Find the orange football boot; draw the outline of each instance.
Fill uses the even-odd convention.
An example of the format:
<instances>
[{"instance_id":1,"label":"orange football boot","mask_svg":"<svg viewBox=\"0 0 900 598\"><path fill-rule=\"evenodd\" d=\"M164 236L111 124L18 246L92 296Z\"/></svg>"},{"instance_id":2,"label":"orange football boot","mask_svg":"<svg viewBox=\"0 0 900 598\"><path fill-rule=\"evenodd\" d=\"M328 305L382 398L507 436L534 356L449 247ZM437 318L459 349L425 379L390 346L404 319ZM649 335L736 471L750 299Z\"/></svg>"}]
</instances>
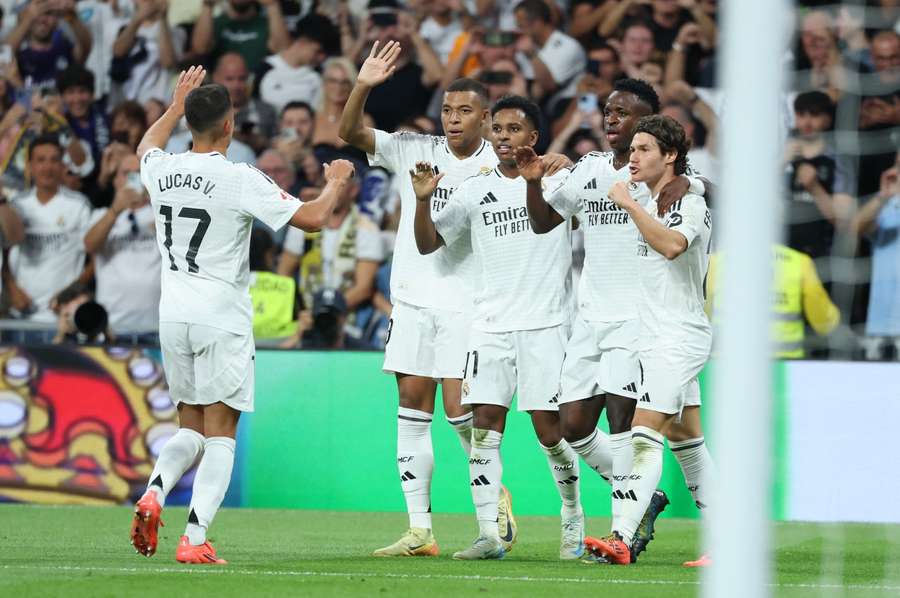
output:
<instances>
[{"instance_id":1,"label":"orange football boot","mask_svg":"<svg viewBox=\"0 0 900 598\"><path fill-rule=\"evenodd\" d=\"M703 555L696 560L684 562L683 565L684 567L693 568L700 568L709 566L713 563L711 559L708 555Z\"/></svg>"},{"instance_id":2,"label":"orange football boot","mask_svg":"<svg viewBox=\"0 0 900 598\"><path fill-rule=\"evenodd\" d=\"M132 544L139 553L150 558L156 551L158 540L158 527L164 524L160 518L162 509L157 499L155 492L148 490L136 503L131 533Z\"/></svg>"},{"instance_id":3,"label":"orange football boot","mask_svg":"<svg viewBox=\"0 0 900 598\"><path fill-rule=\"evenodd\" d=\"M584 537L584 547L593 554L605 558L610 564L631 565L631 552L629 548L618 533L614 532L604 538Z\"/></svg>"},{"instance_id":4,"label":"orange football boot","mask_svg":"<svg viewBox=\"0 0 900 598\"><path fill-rule=\"evenodd\" d=\"M181 537L176 553L176 561L189 564L201 564L222 565L227 564L227 561L218 558L215 550L208 541L201 545L191 545L186 535Z\"/></svg>"}]
</instances>

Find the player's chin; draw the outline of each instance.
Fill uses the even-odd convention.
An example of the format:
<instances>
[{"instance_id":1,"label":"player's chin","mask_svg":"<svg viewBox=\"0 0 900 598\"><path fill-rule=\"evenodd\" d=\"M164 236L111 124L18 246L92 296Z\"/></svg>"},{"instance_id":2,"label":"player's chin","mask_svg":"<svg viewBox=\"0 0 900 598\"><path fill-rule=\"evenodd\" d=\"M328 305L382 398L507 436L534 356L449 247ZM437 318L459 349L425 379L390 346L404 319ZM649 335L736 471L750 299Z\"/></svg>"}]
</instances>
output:
<instances>
[{"instance_id":1,"label":"player's chin","mask_svg":"<svg viewBox=\"0 0 900 598\"><path fill-rule=\"evenodd\" d=\"M630 168L630 177L633 182L645 182L646 178L641 170L634 168Z\"/></svg>"}]
</instances>

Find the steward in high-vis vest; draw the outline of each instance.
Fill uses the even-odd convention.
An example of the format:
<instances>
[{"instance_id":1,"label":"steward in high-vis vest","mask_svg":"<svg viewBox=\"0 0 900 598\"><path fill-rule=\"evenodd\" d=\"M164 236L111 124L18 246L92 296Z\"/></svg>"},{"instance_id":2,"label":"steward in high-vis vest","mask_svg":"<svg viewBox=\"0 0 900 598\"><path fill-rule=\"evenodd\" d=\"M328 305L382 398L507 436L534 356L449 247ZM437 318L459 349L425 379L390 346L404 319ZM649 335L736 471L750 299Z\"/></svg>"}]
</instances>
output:
<instances>
[{"instance_id":1,"label":"steward in high-vis vest","mask_svg":"<svg viewBox=\"0 0 900 598\"><path fill-rule=\"evenodd\" d=\"M776 357L797 359L805 357L805 320L819 335L827 335L836 328L840 320L840 312L831 300L823 286L810 256L782 245L774 245L773 250L775 276L772 331ZM715 313L716 291L721 255L715 254L710 259L706 285L707 313Z\"/></svg>"},{"instance_id":2,"label":"steward in high-vis vest","mask_svg":"<svg viewBox=\"0 0 900 598\"><path fill-rule=\"evenodd\" d=\"M250 253L250 293L253 310L253 331L255 340L277 339L290 337L297 332L297 289L295 280L291 277L279 275L271 271L274 261L274 243L268 232L260 228L256 228L251 232Z\"/></svg>"}]
</instances>

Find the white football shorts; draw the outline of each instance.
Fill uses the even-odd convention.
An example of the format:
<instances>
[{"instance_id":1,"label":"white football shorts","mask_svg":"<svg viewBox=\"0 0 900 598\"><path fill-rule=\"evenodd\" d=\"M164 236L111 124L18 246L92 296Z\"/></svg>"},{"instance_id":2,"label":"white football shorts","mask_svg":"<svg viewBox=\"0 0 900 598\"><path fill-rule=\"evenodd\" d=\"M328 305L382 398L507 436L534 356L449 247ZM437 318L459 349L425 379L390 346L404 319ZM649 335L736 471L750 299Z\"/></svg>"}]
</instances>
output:
<instances>
[{"instance_id":1,"label":"white football shorts","mask_svg":"<svg viewBox=\"0 0 900 598\"><path fill-rule=\"evenodd\" d=\"M701 406L701 400L698 376L704 367L709 357L709 348L689 345L675 345L639 352L641 375L637 408L668 414L680 415L684 407Z\"/></svg>"},{"instance_id":2,"label":"white football shorts","mask_svg":"<svg viewBox=\"0 0 900 598\"><path fill-rule=\"evenodd\" d=\"M514 394L518 391L517 407L519 411L557 411L560 392L560 378L568 333L568 326L561 325L542 329L496 333L473 330L469 344L470 349L467 353L461 403L465 405L482 404L497 405L510 408Z\"/></svg>"},{"instance_id":3,"label":"white football shorts","mask_svg":"<svg viewBox=\"0 0 900 598\"><path fill-rule=\"evenodd\" d=\"M586 399L606 393L636 399L640 372L636 349L639 331L639 320L635 319L616 322L587 321L580 318L575 318L572 334L567 345L561 380L562 394L559 403L567 403Z\"/></svg>"},{"instance_id":4,"label":"white football shorts","mask_svg":"<svg viewBox=\"0 0 900 598\"><path fill-rule=\"evenodd\" d=\"M206 405L221 402L239 411L250 412L254 411L255 347L252 334L240 335L217 328L199 324L160 322L159 329L162 358L171 398L175 404Z\"/></svg>"},{"instance_id":5,"label":"white football shorts","mask_svg":"<svg viewBox=\"0 0 900 598\"><path fill-rule=\"evenodd\" d=\"M387 338L383 368L384 372L430 377L439 380L444 378L457 379L462 378L472 317L467 313L420 307L397 301L393 306Z\"/></svg>"}]
</instances>

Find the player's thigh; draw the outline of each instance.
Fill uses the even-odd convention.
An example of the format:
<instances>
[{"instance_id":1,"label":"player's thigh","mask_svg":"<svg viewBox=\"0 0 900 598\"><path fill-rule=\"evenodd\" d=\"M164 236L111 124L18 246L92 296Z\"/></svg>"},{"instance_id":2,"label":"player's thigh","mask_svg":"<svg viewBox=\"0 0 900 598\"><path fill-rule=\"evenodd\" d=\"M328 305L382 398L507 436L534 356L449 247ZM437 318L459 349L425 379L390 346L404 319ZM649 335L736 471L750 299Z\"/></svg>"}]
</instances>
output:
<instances>
[{"instance_id":1,"label":"player's thigh","mask_svg":"<svg viewBox=\"0 0 900 598\"><path fill-rule=\"evenodd\" d=\"M444 410L446 417L451 418L458 418L470 412L470 408L461 404L461 398L463 380L454 378L444 378L441 382L441 391Z\"/></svg>"},{"instance_id":2,"label":"player's thigh","mask_svg":"<svg viewBox=\"0 0 900 598\"><path fill-rule=\"evenodd\" d=\"M210 405L217 403L223 403L236 411L250 412L254 411L255 353L255 347L252 334L238 334L225 330L203 325L192 324L189 331L189 339L194 352L195 400L197 404Z\"/></svg>"},{"instance_id":3,"label":"player's thigh","mask_svg":"<svg viewBox=\"0 0 900 598\"><path fill-rule=\"evenodd\" d=\"M393 305L385 348L383 370L388 373L427 378L433 377L435 352L434 347L435 328L433 318L428 309L397 301Z\"/></svg>"},{"instance_id":4,"label":"player's thigh","mask_svg":"<svg viewBox=\"0 0 900 598\"><path fill-rule=\"evenodd\" d=\"M453 312L442 310L431 310L434 326L434 357L433 376L438 379L460 379L463 375L463 370L465 366L466 354L468 350L471 331L471 315L467 312Z\"/></svg>"},{"instance_id":5,"label":"player's thigh","mask_svg":"<svg viewBox=\"0 0 900 598\"><path fill-rule=\"evenodd\" d=\"M561 394L560 383L561 372L566 354L567 331L564 325L534 330L520 331L514 333L517 367L518 410L530 412L538 411L558 413L558 405Z\"/></svg>"},{"instance_id":6,"label":"player's thigh","mask_svg":"<svg viewBox=\"0 0 900 598\"><path fill-rule=\"evenodd\" d=\"M176 405L195 403L194 355L188 337L189 324L174 322L159 322L160 346L164 370L171 398Z\"/></svg>"},{"instance_id":7,"label":"player's thigh","mask_svg":"<svg viewBox=\"0 0 900 598\"><path fill-rule=\"evenodd\" d=\"M235 438L239 419L241 412L231 407L224 403L219 402L208 405L202 407L203 411L203 424L204 428L203 432L206 437L217 437L222 436L231 438Z\"/></svg>"},{"instance_id":8,"label":"player's thigh","mask_svg":"<svg viewBox=\"0 0 900 598\"><path fill-rule=\"evenodd\" d=\"M533 427L539 442L545 447L550 448L558 445L563 438L560 425L560 417L558 411L531 411L529 414L531 418Z\"/></svg>"},{"instance_id":9,"label":"player's thigh","mask_svg":"<svg viewBox=\"0 0 900 598\"><path fill-rule=\"evenodd\" d=\"M610 394L606 394L606 401L607 412L606 413L610 434L617 434L628 432L631 428L636 408L636 400L632 398Z\"/></svg>"},{"instance_id":10,"label":"player's thigh","mask_svg":"<svg viewBox=\"0 0 900 598\"><path fill-rule=\"evenodd\" d=\"M559 404L580 401L603 394L598 382L601 356L596 340L593 325L580 318L576 318L570 335L566 343L565 357L560 377L561 396L559 400Z\"/></svg>"},{"instance_id":11,"label":"player's thigh","mask_svg":"<svg viewBox=\"0 0 900 598\"><path fill-rule=\"evenodd\" d=\"M203 406L199 405L191 405L184 403L179 403L177 407L178 413L179 427L192 430L202 435L204 434L204 427Z\"/></svg>"},{"instance_id":12,"label":"player's thigh","mask_svg":"<svg viewBox=\"0 0 900 598\"><path fill-rule=\"evenodd\" d=\"M678 442L698 438L703 436L703 432L699 405L695 406L688 406L686 405L682 411L680 420L676 419L671 422L668 427L665 434L669 441Z\"/></svg>"},{"instance_id":13,"label":"player's thigh","mask_svg":"<svg viewBox=\"0 0 900 598\"><path fill-rule=\"evenodd\" d=\"M606 395L599 395L588 398L569 402L559 402L559 412L561 432L568 442L574 442L585 438L592 434L598 423L601 414L605 406Z\"/></svg>"},{"instance_id":14,"label":"player's thigh","mask_svg":"<svg viewBox=\"0 0 900 598\"><path fill-rule=\"evenodd\" d=\"M648 427L661 432L670 421L680 415L684 406L684 366L676 348L667 348L640 353L641 375L638 400L632 426L643 426Z\"/></svg>"},{"instance_id":15,"label":"player's thigh","mask_svg":"<svg viewBox=\"0 0 900 598\"><path fill-rule=\"evenodd\" d=\"M635 319L618 322L599 322L594 324L598 347L601 351L599 374L599 384L603 392L608 394L637 399L637 388L640 376L640 364L636 350L639 338L639 321Z\"/></svg>"},{"instance_id":16,"label":"player's thigh","mask_svg":"<svg viewBox=\"0 0 900 598\"><path fill-rule=\"evenodd\" d=\"M413 375L403 374L398 373L396 376L399 398L399 403L401 407L430 413L434 413L435 397L437 383L433 378Z\"/></svg>"},{"instance_id":17,"label":"player's thigh","mask_svg":"<svg viewBox=\"0 0 900 598\"><path fill-rule=\"evenodd\" d=\"M476 330L472 332L470 339L470 348L464 360L464 377L462 385L462 405L493 405L509 409L516 389L516 354L512 333L490 333Z\"/></svg>"}]
</instances>

